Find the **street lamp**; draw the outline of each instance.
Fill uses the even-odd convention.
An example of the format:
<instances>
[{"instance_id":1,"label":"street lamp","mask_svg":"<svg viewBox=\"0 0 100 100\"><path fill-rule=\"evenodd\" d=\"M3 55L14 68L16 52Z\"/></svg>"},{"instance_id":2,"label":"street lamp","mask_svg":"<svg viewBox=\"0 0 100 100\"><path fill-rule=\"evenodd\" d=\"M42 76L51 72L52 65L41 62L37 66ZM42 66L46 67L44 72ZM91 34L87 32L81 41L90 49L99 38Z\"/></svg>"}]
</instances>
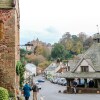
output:
<instances>
[{"instance_id":1,"label":"street lamp","mask_svg":"<svg viewBox=\"0 0 100 100\"><path fill-rule=\"evenodd\" d=\"M20 46L33 46L33 43L32 45L29 41L27 44L21 45L17 45Z\"/></svg>"},{"instance_id":2,"label":"street lamp","mask_svg":"<svg viewBox=\"0 0 100 100\"><path fill-rule=\"evenodd\" d=\"M99 25L95 25L97 26L97 30L99 34Z\"/></svg>"}]
</instances>

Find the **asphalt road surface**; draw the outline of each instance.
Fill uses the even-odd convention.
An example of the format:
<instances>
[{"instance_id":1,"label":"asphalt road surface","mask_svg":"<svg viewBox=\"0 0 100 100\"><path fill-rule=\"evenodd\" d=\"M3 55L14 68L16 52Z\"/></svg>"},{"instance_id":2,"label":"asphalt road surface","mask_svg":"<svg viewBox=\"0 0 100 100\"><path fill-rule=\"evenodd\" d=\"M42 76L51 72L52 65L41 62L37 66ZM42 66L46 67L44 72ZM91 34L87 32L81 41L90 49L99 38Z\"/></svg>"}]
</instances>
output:
<instances>
[{"instance_id":1,"label":"asphalt road surface","mask_svg":"<svg viewBox=\"0 0 100 100\"><path fill-rule=\"evenodd\" d=\"M43 82L45 83L40 83L42 88L39 92L38 95L38 100L41 100L40 98L42 95L44 99L43 100L100 100L100 94L70 94L58 93L59 90L61 90L61 93L66 87L67 86L63 86L56 84L54 84L48 81ZM30 100L33 100L32 95L32 91L31 94Z\"/></svg>"}]
</instances>

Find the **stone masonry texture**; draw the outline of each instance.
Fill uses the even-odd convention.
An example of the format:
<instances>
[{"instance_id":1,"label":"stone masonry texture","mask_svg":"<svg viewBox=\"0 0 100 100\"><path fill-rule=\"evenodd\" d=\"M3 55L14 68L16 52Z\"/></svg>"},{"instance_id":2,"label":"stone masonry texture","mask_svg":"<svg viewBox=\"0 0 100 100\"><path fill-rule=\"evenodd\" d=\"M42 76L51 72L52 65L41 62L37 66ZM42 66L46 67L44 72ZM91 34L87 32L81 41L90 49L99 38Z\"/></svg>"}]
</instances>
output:
<instances>
[{"instance_id":1,"label":"stone masonry texture","mask_svg":"<svg viewBox=\"0 0 100 100\"><path fill-rule=\"evenodd\" d=\"M3 27L0 28L3 28L2 34L2 38L0 40L0 86L4 87L5 88L14 93L15 93L15 90L18 85L18 83L16 83L16 63L19 59L19 45L18 47L19 43L19 26L18 13L15 12L17 12L16 8L11 8L13 9L0 9L0 21L3 22ZM1 32L0 30L0 34L1 36Z\"/></svg>"}]
</instances>

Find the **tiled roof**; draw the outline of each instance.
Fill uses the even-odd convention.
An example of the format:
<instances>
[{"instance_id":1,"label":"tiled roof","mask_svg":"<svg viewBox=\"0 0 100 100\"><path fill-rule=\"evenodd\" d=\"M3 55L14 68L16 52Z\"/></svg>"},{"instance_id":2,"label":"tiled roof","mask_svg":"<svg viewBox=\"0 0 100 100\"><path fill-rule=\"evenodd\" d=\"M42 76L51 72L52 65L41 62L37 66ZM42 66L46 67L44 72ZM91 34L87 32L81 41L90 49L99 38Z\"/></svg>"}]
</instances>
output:
<instances>
[{"instance_id":1,"label":"tiled roof","mask_svg":"<svg viewBox=\"0 0 100 100\"><path fill-rule=\"evenodd\" d=\"M65 72L67 73L60 74L59 77L62 77L70 79L71 78L95 78L93 79L98 78L100 79L100 72L82 72L78 73L74 72L76 73L69 72Z\"/></svg>"},{"instance_id":2,"label":"tiled roof","mask_svg":"<svg viewBox=\"0 0 100 100\"><path fill-rule=\"evenodd\" d=\"M74 64L75 63L71 64L69 60L69 63L71 68L72 68L70 72L66 72L60 75L60 77L73 78L100 78L100 43L97 43L95 42L82 56L79 61L78 59L77 62ZM96 71L94 72L75 72L75 71L79 65L80 65L83 60L86 60L91 67ZM96 39L97 34L95 37Z\"/></svg>"},{"instance_id":3,"label":"tiled roof","mask_svg":"<svg viewBox=\"0 0 100 100\"><path fill-rule=\"evenodd\" d=\"M79 62L79 58L77 61L77 59L75 60L69 60L68 62L68 66L70 66L70 71L72 71L75 67L75 65Z\"/></svg>"},{"instance_id":4,"label":"tiled roof","mask_svg":"<svg viewBox=\"0 0 100 100\"><path fill-rule=\"evenodd\" d=\"M83 57L86 59L91 59L91 61L95 70L98 71L100 71L100 43L95 43L90 47L92 48L88 48L90 49L86 51Z\"/></svg>"}]
</instances>

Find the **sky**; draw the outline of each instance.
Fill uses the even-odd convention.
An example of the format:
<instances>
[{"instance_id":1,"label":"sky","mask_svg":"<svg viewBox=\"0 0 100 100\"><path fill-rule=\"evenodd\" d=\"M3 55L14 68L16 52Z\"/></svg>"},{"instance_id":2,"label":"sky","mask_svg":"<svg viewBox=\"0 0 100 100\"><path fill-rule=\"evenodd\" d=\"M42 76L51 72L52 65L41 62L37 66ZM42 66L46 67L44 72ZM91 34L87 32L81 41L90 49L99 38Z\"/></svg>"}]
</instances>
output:
<instances>
[{"instance_id":1,"label":"sky","mask_svg":"<svg viewBox=\"0 0 100 100\"><path fill-rule=\"evenodd\" d=\"M20 6L20 44L24 44L30 41L34 40L38 38L40 40L44 42L53 44L54 43L59 41L59 40L65 32L70 32L70 34L78 35L80 32L85 32L87 35L92 36L93 34L98 32L97 25L100 26L100 0L19 0Z\"/></svg>"}]
</instances>

